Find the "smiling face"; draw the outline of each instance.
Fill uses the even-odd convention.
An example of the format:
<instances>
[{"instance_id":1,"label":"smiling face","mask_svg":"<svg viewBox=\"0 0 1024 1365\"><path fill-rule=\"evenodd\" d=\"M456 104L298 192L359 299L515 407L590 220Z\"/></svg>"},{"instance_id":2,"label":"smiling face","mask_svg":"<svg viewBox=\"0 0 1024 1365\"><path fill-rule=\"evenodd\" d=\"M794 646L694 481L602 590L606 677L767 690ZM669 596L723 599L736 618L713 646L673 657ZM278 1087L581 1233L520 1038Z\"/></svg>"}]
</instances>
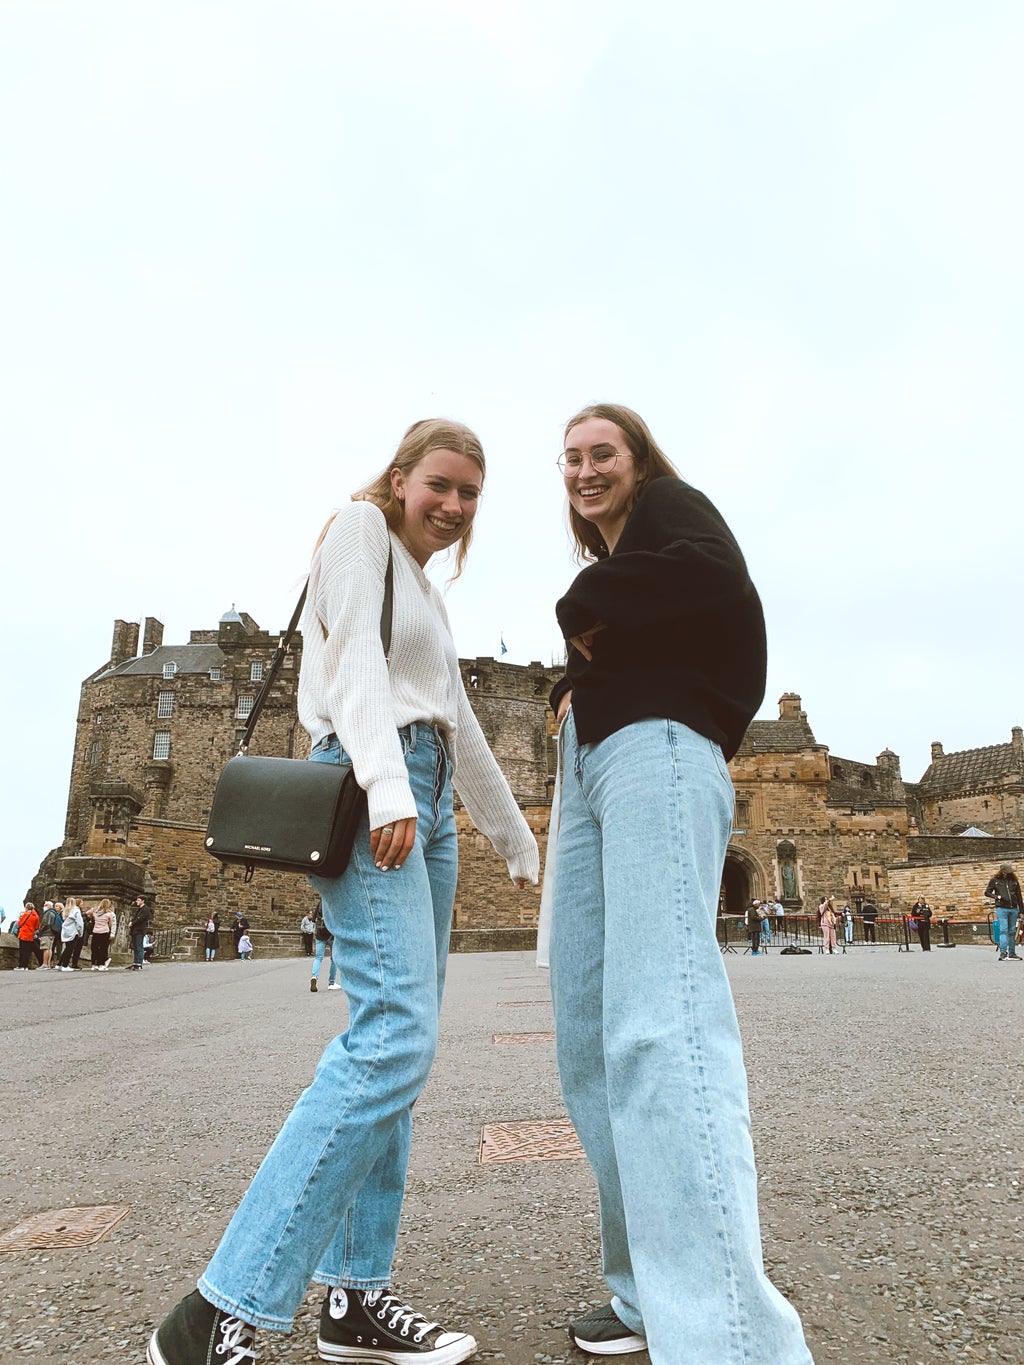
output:
<instances>
[{"instance_id":1,"label":"smiling face","mask_svg":"<svg viewBox=\"0 0 1024 1365\"><path fill-rule=\"evenodd\" d=\"M615 423L601 417L589 417L566 432L565 451L577 453L582 457L582 462L573 477L566 477L565 482L570 504L580 516L596 525L610 551L614 548L632 507L638 481L638 471L624 433ZM599 470L594 467L593 456L617 451L617 457L608 469Z\"/></svg>"},{"instance_id":2,"label":"smiling face","mask_svg":"<svg viewBox=\"0 0 1024 1365\"><path fill-rule=\"evenodd\" d=\"M462 538L472 526L481 493L483 477L480 467L473 458L449 449L432 449L414 466L404 473L396 468L391 471L392 488L403 509L402 521L397 531L400 538L422 569L434 554L448 549Z\"/></svg>"}]
</instances>

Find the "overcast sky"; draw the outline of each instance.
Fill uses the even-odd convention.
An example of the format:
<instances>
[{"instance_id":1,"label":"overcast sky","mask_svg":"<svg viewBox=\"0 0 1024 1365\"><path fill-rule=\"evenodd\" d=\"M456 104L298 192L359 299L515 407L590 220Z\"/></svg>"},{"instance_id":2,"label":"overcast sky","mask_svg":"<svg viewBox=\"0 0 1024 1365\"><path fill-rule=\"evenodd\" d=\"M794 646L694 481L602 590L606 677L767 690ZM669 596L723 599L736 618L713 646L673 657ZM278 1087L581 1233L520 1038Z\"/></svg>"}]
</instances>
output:
<instances>
[{"instance_id":1,"label":"overcast sky","mask_svg":"<svg viewBox=\"0 0 1024 1365\"><path fill-rule=\"evenodd\" d=\"M62 837L80 681L107 660L114 618L159 617L174 644L236 604L271 630L284 625L324 517L385 463L411 420L454 415L480 432L490 465L475 547L447 601L462 656L497 655L502 632L513 663L551 662L561 649L552 606L572 577L556 458L564 419L590 400L636 407L683 474L717 503L743 546L766 607L770 655L765 717L786 689L800 693L818 741L858 761L894 748L910 781L921 777L934 738L949 750L1005 742L1024 716L1021 693L1022 180L1024 13L1019 4L925 0L735 0L623 5L601 0L378 0L372 3L5 0L0 12L0 443L8 482L2 521L6 656L0 686L5 815L0 825L0 904L17 905L41 859Z\"/></svg>"}]
</instances>

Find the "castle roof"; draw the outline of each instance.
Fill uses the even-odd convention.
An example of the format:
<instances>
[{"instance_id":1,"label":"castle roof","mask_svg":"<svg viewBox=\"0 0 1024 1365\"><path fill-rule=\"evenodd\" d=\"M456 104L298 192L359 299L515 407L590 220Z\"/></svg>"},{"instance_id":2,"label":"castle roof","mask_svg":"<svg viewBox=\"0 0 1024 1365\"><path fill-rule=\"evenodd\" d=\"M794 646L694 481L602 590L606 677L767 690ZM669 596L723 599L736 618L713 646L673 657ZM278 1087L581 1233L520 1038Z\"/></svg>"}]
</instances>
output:
<instances>
[{"instance_id":1,"label":"castle roof","mask_svg":"<svg viewBox=\"0 0 1024 1365\"><path fill-rule=\"evenodd\" d=\"M810 726L806 719L782 718L775 720L754 720L750 724L738 751L738 756L748 756L758 753L784 753L797 752L818 746Z\"/></svg>"},{"instance_id":2,"label":"castle roof","mask_svg":"<svg viewBox=\"0 0 1024 1365\"><path fill-rule=\"evenodd\" d=\"M1024 765L1011 742L935 756L918 784L922 795L928 797L990 786L1003 777L1015 777L1019 780L1024 779Z\"/></svg>"},{"instance_id":3,"label":"castle roof","mask_svg":"<svg viewBox=\"0 0 1024 1365\"><path fill-rule=\"evenodd\" d=\"M220 667L227 657L219 646L213 644L162 645L146 655L132 658L100 674L96 681L117 676L147 676L162 675L166 664L175 663L177 672L185 674L208 673L211 668Z\"/></svg>"}]
</instances>

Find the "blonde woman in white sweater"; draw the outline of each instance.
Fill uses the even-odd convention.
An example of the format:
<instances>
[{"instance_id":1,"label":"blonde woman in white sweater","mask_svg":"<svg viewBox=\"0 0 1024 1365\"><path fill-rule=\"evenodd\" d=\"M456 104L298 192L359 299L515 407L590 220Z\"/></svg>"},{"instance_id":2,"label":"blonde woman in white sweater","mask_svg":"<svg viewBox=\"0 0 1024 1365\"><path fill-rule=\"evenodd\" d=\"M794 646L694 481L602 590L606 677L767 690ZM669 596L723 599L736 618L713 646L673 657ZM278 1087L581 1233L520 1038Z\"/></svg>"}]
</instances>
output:
<instances>
[{"instance_id":1,"label":"blonde woman in white sweater","mask_svg":"<svg viewBox=\"0 0 1024 1365\"><path fill-rule=\"evenodd\" d=\"M475 1338L463 1330L448 1331L399 1299L389 1288L411 1138L411 1110L433 1062L457 873L452 781L474 823L488 837L519 886L538 880L538 847L468 704L442 598L423 571L434 553L456 548L456 576L462 569L484 480L485 462L478 439L461 424L435 419L411 426L389 466L328 523L313 557L304 620L298 715L311 736L314 762L351 761L369 807L348 868L341 877L312 879L334 942L349 1003L349 1030L328 1045L309 1088L303 1093L256 1175L195 1292L177 1306L150 1339L150 1365L200 1365L212 1352L232 1365L255 1361L254 1328L288 1331L311 1279L327 1286L317 1345L321 1359L455 1365L476 1352ZM389 553L393 562L394 594L390 660L384 658L379 629Z\"/></svg>"}]
</instances>

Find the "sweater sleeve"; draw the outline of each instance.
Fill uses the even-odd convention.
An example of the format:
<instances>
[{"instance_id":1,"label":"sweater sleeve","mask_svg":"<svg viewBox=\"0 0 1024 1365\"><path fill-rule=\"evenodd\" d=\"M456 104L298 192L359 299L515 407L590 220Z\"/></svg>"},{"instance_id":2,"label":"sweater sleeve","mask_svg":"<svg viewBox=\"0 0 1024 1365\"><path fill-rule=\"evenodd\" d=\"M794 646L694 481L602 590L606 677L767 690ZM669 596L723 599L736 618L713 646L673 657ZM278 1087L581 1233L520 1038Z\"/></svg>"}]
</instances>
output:
<instances>
[{"instance_id":1,"label":"sweater sleeve","mask_svg":"<svg viewBox=\"0 0 1024 1365\"><path fill-rule=\"evenodd\" d=\"M704 495L678 479L660 478L645 488L631 515L615 553L583 569L557 607L558 622L567 640L595 626L656 627L719 611L748 591L750 584L742 552L719 513ZM631 549L632 543L655 548Z\"/></svg>"},{"instance_id":2,"label":"sweater sleeve","mask_svg":"<svg viewBox=\"0 0 1024 1365\"><path fill-rule=\"evenodd\" d=\"M457 666L455 672L457 718L454 750L454 784L475 826L487 837L498 854L506 860L511 880L523 878L535 885L539 879L539 852L536 840L519 807L506 779L493 755L470 703ZM446 610L438 596L438 604L443 620L450 633Z\"/></svg>"},{"instance_id":3,"label":"sweater sleeve","mask_svg":"<svg viewBox=\"0 0 1024 1365\"><path fill-rule=\"evenodd\" d=\"M373 504L363 501L346 505L335 518L319 551L311 628L325 630L324 667L327 680L327 707L335 733L352 760L357 782L367 793L371 830L396 819L415 818L417 814L395 722L387 668L380 637L380 623L390 539L383 513Z\"/></svg>"},{"instance_id":4,"label":"sweater sleeve","mask_svg":"<svg viewBox=\"0 0 1024 1365\"><path fill-rule=\"evenodd\" d=\"M506 860L510 877L515 880L521 877L534 884L539 881L539 853L536 840L516 802L508 783L489 747L460 680L459 689L454 784L474 824L489 840L499 855Z\"/></svg>"}]
</instances>

